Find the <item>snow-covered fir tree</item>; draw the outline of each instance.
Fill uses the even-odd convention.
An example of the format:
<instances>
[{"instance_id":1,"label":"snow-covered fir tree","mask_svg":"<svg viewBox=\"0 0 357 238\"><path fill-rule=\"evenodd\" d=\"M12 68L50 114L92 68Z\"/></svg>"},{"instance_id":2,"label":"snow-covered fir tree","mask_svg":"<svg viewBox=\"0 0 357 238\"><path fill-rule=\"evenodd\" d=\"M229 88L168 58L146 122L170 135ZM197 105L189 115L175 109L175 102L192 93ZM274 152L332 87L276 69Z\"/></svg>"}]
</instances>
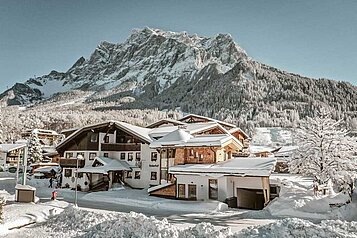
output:
<instances>
[{"instance_id":1,"label":"snow-covered fir tree","mask_svg":"<svg viewBox=\"0 0 357 238\"><path fill-rule=\"evenodd\" d=\"M36 163L41 162L43 158L42 153L42 146L38 137L37 134L33 133L29 141L29 147L28 151L29 159L32 163Z\"/></svg>"},{"instance_id":2,"label":"snow-covered fir tree","mask_svg":"<svg viewBox=\"0 0 357 238\"><path fill-rule=\"evenodd\" d=\"M289 166L292 173L299 173L304 175L313 176L319 184L326 184L330 179L339 191L348 191L353 178L356 176L356 159L353 157L356 150L356 138L352 138L347 135L347 129L345 129L340 121L333 120L330 113L323 109L316 118L307 117L306 120L302 122L296 134L299 149L292 159Z\"/></svg>"}]
</instances>

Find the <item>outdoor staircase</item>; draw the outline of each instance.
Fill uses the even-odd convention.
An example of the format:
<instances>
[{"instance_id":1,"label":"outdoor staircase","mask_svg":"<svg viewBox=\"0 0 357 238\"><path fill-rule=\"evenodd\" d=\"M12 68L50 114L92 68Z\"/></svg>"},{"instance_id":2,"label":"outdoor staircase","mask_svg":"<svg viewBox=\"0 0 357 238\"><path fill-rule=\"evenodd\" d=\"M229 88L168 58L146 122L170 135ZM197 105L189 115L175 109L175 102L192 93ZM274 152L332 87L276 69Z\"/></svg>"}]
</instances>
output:
<instances>
[{"instance_id":1,"label":"outdoor staircase","mask_svg":"<svg viewBox=\"0 0 357 238\"><path fill-rule=\"evenodd\" d=\"M109 186L109 182L104 180L100 180L90 186L90 190L89 190L90 192L107 191Z\"/></svg>"},{"instance_id":2,"label":"outdoor staircase","mask_svg":"<svg viewBox=\"0 0 357 238\"><path fill-rule=\"evenodd\" d=\"M174 198L176 195L176 184L174 183L168 182L168 183L155 186L149 188L148 191L149 195L163 197Z\"/></svg>"}]
</instances>

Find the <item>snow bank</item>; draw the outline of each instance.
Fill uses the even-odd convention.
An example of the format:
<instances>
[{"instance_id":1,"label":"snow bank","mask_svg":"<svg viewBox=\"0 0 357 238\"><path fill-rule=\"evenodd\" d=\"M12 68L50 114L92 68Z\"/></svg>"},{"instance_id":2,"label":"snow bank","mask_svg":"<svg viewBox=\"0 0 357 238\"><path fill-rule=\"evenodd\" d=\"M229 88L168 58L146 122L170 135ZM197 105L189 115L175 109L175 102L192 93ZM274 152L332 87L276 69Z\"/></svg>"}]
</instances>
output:
<instances>
[{"instance_id":1,"label":"snow bank","mask_svg":"<svg viewBox=\"0 0 357 238\"><path fill-rule=\"evenodd\" d=\"M296 218L287 218L264 226L255 227L251 227L243 230L239 233L233 236L237 238L246 237L312 237L357 237L357 222L346 222L330 220L323 221L319 224L315 224L309 221L303 220Z\"/></svg>"},{"instance_id":2,"label":"snow bank","mask_svg":"<svg viewBox=\"0 0 357 238\"><path fill-rule=\"evenodd\" d=\"M302 185L295 181L295 182L284 181L280 183L281 189L279 197L274 199L264 210L267 211L274 217L295 217L309 219L315 219L319 220L326 219L345 219L350 220L351 214L345 211L345 206L339 207L338 206L345 204L349 201L349 196L345 194L341 193L330 195L326 195L314 196L312 188L307 187L306 184ZM351 205L349 209L353 209L357 214L357 209Z\"/></svg>"},{"instance_id":3,"label":"snow bank","mask_svg":"<svg viewBox=\"0 0 357 238\"><path fill-rule=\"evenodd\" d=\"M165 219L159 220L154 217L148 217L142 214L134 213L119 213L96 210L86 210L73 207L68 207L60 214L54 216L46 222L42 223L35 227L27 230L29 235L36 234L36 237L45 237L49 236L62 237L127 237L144 238L148 237L171 238L230 238L253 237L357 237L357 222L336 221L330 220L323 221L319 224L315 224L309 221L296 218L287 218L274 223L261 226L257 226L244 229L240 232L233 234L230 228L218 228L209 223L200 223L191 227L186 227L180 228L170 223Z\"/></svg>"},{"instance_id":4,"label":"snow bank","mask_svg":"<svg viewBox=\"0 0 357 238\"><path fill-rule=\"evenodd\" d=\"M14 201L15 199L15 195L13 195L9 194L6 190L0 190L0 197L4 197L6 201Z\"/></svg>"},{"instance_id":5,"label":"snow bank","mask_svg":"<svg viewBox=\"0 0 357 238\"><path fill-rule=\"evenodd\" d=\"M181 229L176 226L171 224L165 219L159 220L154 217L148 217L142 214L132 212L130 213L118 213L93 210L93 211L70 207L60 214L55 216L51 219L37 227L36 229L42 230L48 234L56 234L56 237L114 237L134 237L139 238L156 237L167 238L214 237L218 238L228 237L232 234L229 228L219 229L208 223L201 223L191 228Z\"/></svg>"}]
</instances>

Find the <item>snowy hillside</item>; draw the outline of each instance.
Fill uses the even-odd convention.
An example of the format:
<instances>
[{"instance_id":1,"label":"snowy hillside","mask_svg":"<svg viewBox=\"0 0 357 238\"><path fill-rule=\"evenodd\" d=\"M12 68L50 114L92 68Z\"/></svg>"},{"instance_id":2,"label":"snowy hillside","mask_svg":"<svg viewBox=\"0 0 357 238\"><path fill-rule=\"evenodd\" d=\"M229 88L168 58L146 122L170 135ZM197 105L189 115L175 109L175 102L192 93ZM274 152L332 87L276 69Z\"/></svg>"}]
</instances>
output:
<instances>
[{"instance_id":1,"label":"snowy hillside","mask_svg":"<svg viewBox=\"0 0 357 238\"><path fill-rule=\"evenodd\" d=\"M254 145L275 146L281 146L294 145L294 142L293 129L289 128L285 128L273 127L269 128L265 127L261 127L259 128L255 128L254 135L253 133L251 144Z\"/></svg>"}]
</instances>

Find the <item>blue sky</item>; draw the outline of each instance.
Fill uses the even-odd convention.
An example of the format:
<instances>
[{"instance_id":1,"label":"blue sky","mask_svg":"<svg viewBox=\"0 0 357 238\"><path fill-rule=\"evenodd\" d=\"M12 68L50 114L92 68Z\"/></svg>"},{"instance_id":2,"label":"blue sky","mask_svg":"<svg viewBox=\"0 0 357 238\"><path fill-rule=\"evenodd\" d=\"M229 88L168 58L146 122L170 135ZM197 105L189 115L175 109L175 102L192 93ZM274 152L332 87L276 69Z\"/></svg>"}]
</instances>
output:
<instances>
[{"instance_id":1,"label":"blue sky","mask_svg":"<svg viewBox=\"0 0 357 238\"><path fill-rule=\"evenodd\" d=\"M127 38L133 28L142 28L146 26L174 31L185 31L204 36L213 36L219 33L230 33L238 44L242 46L252 58L275 67L291 72L316 78L328 78L348 81L357 86L357 1L349 0L306 0L302 1L276 0L217 1L203 0L173 1L169 0L157 1L132 1L79 0L73 1L35 0L0 0L0 92L17 82L24 82L30 77L47 74L52 70L65 71L81 56L88 58L100 41L121 42Z\"/></svg>"}]
</instances>

